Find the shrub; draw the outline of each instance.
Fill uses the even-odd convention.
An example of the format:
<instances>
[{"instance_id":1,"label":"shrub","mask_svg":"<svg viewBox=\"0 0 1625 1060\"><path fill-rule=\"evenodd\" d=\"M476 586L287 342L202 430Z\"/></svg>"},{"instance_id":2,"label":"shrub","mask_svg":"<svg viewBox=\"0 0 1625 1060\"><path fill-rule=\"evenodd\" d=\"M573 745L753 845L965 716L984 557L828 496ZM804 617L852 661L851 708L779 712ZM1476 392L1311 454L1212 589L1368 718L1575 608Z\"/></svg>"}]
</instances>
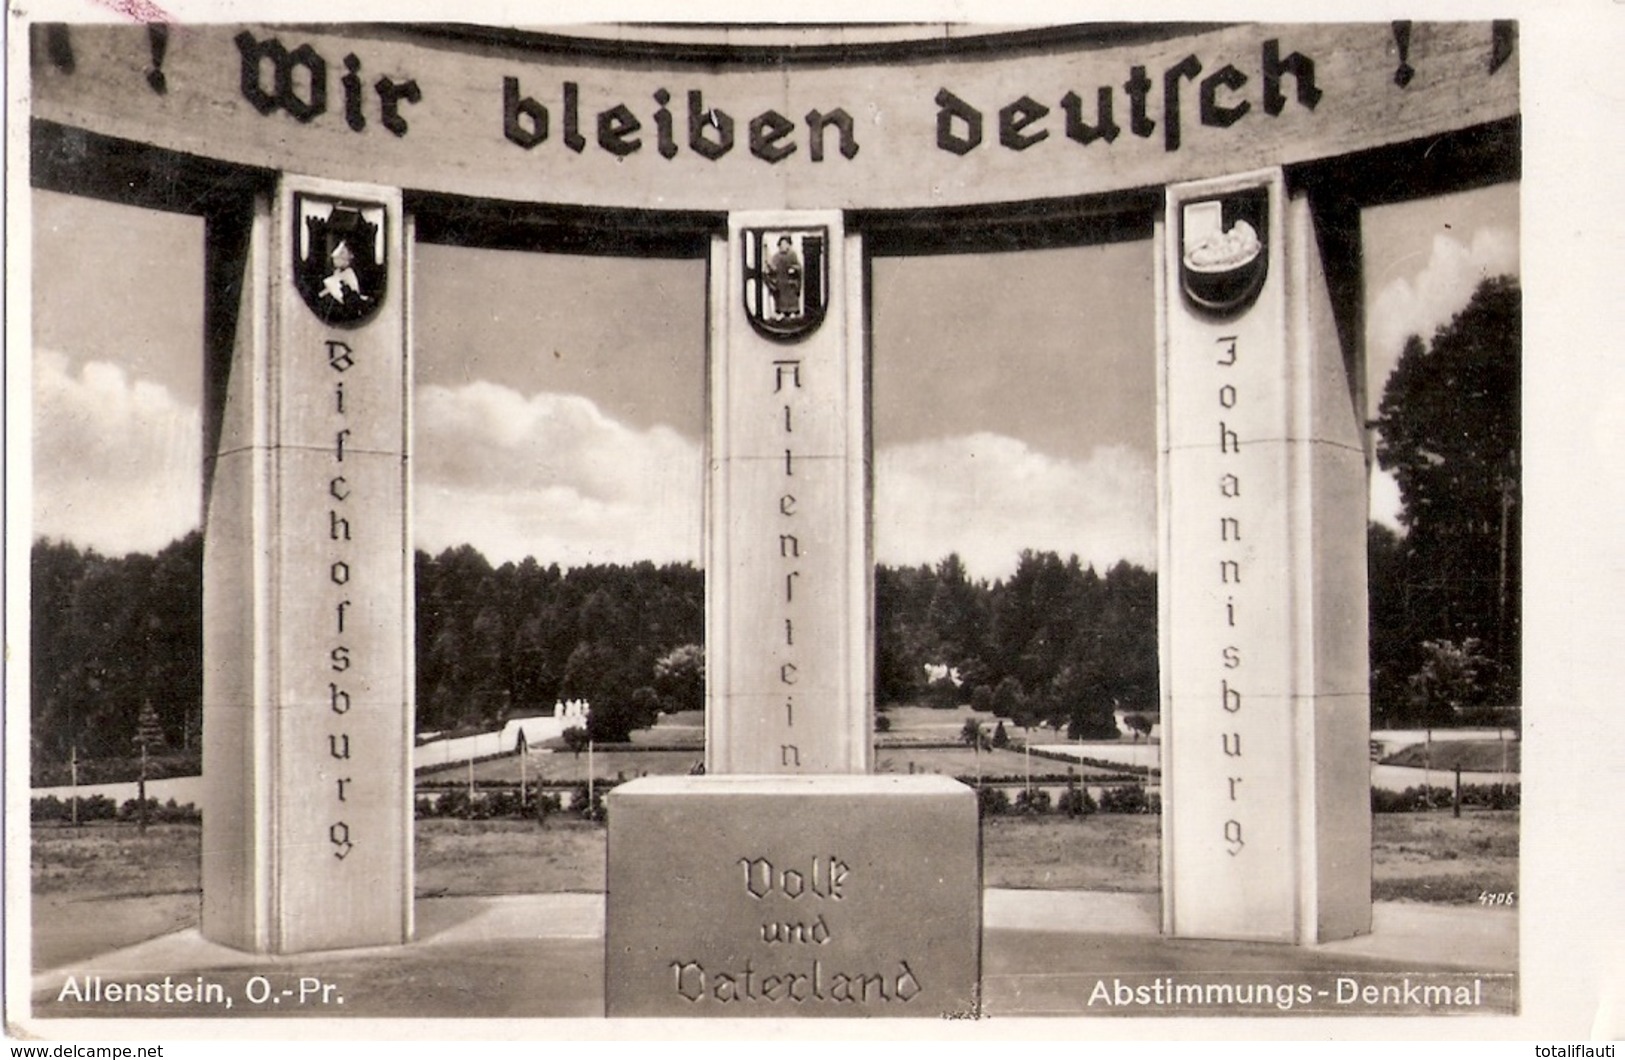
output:
<instances>
[{"instance_id":1,"label":"shrub","mask_svg":"<svg viewBox=\"0 0 1625 1060\"><path fill-rule=\"evenodd\" d=\"M435 801L432 815L440 817L469 817L471 813L470 798L466 788L459 787L444 790Z\"/></svg>"},{"instance_id":2,"label":"shrub","mask_svg":"<svg viewBox=\"0 0 1625 1060\"><path fill-rule=\"evenodd\" d=\"M1006 793L1003 789L995 787L983 787L978 790L978 804L979 816L984 817L1002 815L1008 813L1010 808L1010 801Z\"/></svg>"},{"instance_id":3,"label":"shrub","mask_svg":"<svg viewBox=\"0 0 1625 1060\"><path fill-rule=\"evenodd\" d=\"M570 750L577 756L588 747L589 739L587 728L579 726L572 726L564 730L561 735L562 739L566 746Z\"/></svg>"},{"instance_id":4,"label":"shrub","mask_svg":"<svg viewBox=\"0 0 1625 1060\"><path fill-rule=\"evenodd\" d=\"M1521 786L1517 784L1510 785L1476 785L1464 787L1463 796L1464 805L1468 803L1469 791L1473 797L1472 805L1498 810L1518 809L1521 805Z\"/></svg>"},{"instance_id":5,"label":"shrub","mask_svg":"<svg viewBox=\"0 0 1625 1060\"><path fill-rule=\"evenodd\" d=\"M1088 790L1070 783L1067 789L1061 796L1057 804L1057 811L1073 817L1091 815L1099 808Z\"/></svg>"},{"instance_id":6,"label":"shrub","mask_svg":"<svg viewBox=\"0 0 1625 1060\"><path fill-rule=\"evenodd\" d=\"M1451 808L1454 804L1454 793L1452 788L1436 786L1413 786L1398 792L1372 788L1372 812L1379 813L1423 812ZM1519 808L1521 801L1521 786L1516 784L1506 785L1462 785L1462 802L1463 807L1503 810Z\"/></svg>"},{"instance_id":7,"label":"shrub","mask_svg":"<svg viewBox=\"0 0 1625 1060\"><path fill-rule=\"evenodd\" d=\"M72 799L59 799L53 795L31 800L31 820L44 822L54 820L66 823L73 820ZM119 815L119 805L105 795L97 794L78 798L78 820L82 823L100 820L116 820Z\"/></svg>"},{"instance_id":8,"label":"shrub","mask_svg":"<svg viewBox=\"0 0 1625 1060\"><path fill-rule=\"evenodd\" d=\"M1130 784L1104 789L1099 802L1100 811L1106 813L1130 813L1134 814L1161 813L1160 797L1155 795L1148 796L1142 784Z\"/></svg>"},{"instance_id":9,"label":"shrub","mask_svg":"<svg viewBox=\"0 0 1625 1060\"><path fill-rule=\"evenodd\" d=\"M1412 786L1398 792L1373 788L1371 794L1373 813L1425 812L1434 808L1447 807L1451 804L1451 793L1445 788Z\"/></svg>"},{"instance_id":10,"label":"shrub","mask_svg":"<svg viewBox=\"0 0 1625 1060\"><path fill-rule=\"evenodd\" d=\"M146 803L148 823L198 823L201 819L201 814L193 804L189 803L180 807L173 798L161 805L156 798L148 798ZM117 815L118 819L126 821L136 820L140 817L141 804L140 800L133 798L126 801L119 809ZM84 808L82 805L80 819L85 820Z\"/></svg>"},{"instance_id":11,"label":"shrub","mask_svg":"<svg viewBox=\"0 0 1625 1060\"><path fill-rule=\"evenodd\" d=\"M69 820L69 811L65 803L54 796L47 796L31 799L30 816L32 822L64 820Z\"/></svg>"},{"instance_id":12,"label":"shrub","mask_svg":"<svg viewBox=\"0 0 1625 1060\"><path fill-rule=\"evenodd\" d=\"M1025 789L1018 792L1011 811L1017 814L1047 814L1050 810L1051 800L1047 791L1041 788Z\"/></svg>"},{"instance_id":13,"label":"shrub","mask_svg":"<svg viewBox=\"0 0 1625 1060\"><path fill-rule=\"evenodd\" d=\"M482 816L492 818L519 818L524 816L525 807L518 789L500 789L486 793L483 801Z\"/></svg>"},{"instance_id":14,"label":"shrub","mask_svg":"<svg viewBox=\"0 0 1625 1060\"><path fill-rule=\"evenodd\" d=\"M46 796L30 800L30 819L35 822L57 822L68 823L73 820L72 799L61 799L55 796ZM99 794L79 798L78 819L81 823L100 820L117 820L120 815L120 807L111 798ZM135 812L135 801L131 800L125 806L132 818ZM196 819L196 812L189 804L185 809L195 815L189 819ZM149 800L149 808L156 805L153 800ZM152 821L160 819L156 816L151 816Z\"/></svg>"},{"instance_id":15,"label":"shrub","mask_svg":"<svg viewBox=\"0 0 1625 1060\"><path fill-rule=\"evenodd\" d=\"M603 782L595 782L592 788L589 802L589 785L584 781L573 786L570 807L571 811L586 820L600 822L605 820L605 807L602 798L614 785Z\"/></svg>"}]
</instances>

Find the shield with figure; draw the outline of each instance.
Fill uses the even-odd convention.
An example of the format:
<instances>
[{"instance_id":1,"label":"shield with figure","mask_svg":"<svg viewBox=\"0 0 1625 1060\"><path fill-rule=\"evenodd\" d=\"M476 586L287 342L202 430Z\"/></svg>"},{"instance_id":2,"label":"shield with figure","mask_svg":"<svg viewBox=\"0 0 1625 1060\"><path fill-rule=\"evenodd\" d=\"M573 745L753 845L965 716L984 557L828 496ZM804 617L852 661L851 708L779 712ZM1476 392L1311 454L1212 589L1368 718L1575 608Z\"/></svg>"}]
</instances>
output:
<instances>
[{"instance_id":1,"label":"shield with figure","mask_svg":"<svg viewBox=\"0 0 1625 1060\"><path fill-rule=\"evenodd\" d=\"M744 302L752 326L764 336L780 341L791 341L811 333L823 320L828 300L828 230L824 227L745 229L743 242Z\"/></svg>"},{"instance_id":2,"label":"shield with figure","mask_svg":"<svg viewBox=\"0 0 1625 1060\"><path fill-rule=\"evenodd\" d=\"M1268 273L1269 207L1267 188L1258 187L1215 198L1186 202L1181 212L1181 247L1180 278L1184 295L1193 306L1213 316L1233 316L1250 306L1261 290Z\"/></svg>"},{"instance_id":3,"label":"shield with figure","mask_svg":"<svg viewBox=\"0 0 1625 1060\"><path fill-rule=\"evenodd\" d=\"M385 247L385 206L305 194L295 196L293 245L295 284L309 308L327 324L356 327L372 319L384 301L388 274Z\"/></svg>"}]
</instances>

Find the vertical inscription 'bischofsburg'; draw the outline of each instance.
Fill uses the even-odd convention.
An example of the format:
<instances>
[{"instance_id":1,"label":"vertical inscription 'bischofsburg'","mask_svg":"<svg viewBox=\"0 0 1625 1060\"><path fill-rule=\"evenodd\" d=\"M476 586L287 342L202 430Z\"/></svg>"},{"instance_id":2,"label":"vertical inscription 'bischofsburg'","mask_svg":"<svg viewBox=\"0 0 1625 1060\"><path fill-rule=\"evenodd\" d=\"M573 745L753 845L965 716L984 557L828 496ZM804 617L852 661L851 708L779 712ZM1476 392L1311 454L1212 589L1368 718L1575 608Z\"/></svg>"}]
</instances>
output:
<instances>
[{"instance_id":1,"label":"vertical inscription 'bischofsburg'","mask_svg":"<svg viewBox=\"0 0 1625 1060\"><path fill-rule=\"evenodd\" d=\"M338 727L354 705L346 677L354 662L346 637L346 623L356 621L349 613L354 604L350 596L353 569L349 561L354 506L349 504L354 490L344 468L346 442L352 430L345 426L347 419L345 375L358 366L352 348L342 341L330 339L325 342L327 362L334 374L331 412L334 422L331 474L327 484L328 512L325 530L331 554L326 577L333 591L332 645L326 662L330 671L328 725ZM335 857L342 861L354 847L350 825L345 819L343 803L347 801L353 777L335 775L335 816L326 833ZM341 763L350 761L350 735L341 728L328 734L328 756Z\"/></svg>"}]
</instances>

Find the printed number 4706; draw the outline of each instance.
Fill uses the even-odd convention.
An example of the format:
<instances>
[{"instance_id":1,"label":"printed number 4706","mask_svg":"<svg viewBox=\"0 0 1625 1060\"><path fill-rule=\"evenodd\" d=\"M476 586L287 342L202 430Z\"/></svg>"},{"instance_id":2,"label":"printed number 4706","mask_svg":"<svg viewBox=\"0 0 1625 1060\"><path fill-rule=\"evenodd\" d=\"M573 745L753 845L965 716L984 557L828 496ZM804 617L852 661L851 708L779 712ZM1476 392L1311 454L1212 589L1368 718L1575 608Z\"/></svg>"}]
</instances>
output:
<instances>
[{"instance_id":1,"label":"printed number 4706","mask_svg":"<svg viewBox=\"0 0 1625 1060\"><path fill-rule=\"evenodd\" d=\"M1481 905L1492 906L1498 905L1505 906L1512 906L1516 904L1516 892L1497 892L1481 891L1478 899Z\"/></svg>"}]
</instances>

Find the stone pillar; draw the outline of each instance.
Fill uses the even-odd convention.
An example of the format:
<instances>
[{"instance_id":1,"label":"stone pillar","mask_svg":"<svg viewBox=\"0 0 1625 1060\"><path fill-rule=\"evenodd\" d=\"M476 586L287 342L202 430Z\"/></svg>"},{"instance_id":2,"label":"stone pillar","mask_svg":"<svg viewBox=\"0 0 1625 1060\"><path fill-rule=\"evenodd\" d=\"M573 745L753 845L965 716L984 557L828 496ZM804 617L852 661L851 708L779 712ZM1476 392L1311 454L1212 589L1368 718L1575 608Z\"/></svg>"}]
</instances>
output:
<instances>
[{"instance_id":1,"label":"stone pillar","mask_svg":"<svg viewBox=\"0 0 1625 1060\"><path fill-rule=\"evenodd\" d=\"M1363 420L1341 348L1307 198L1288 198L1279 169L1170 187L1159 230L1160 546L1163 832L1163 931L1169 935L1309 944L1368 932L1371 922L1366 548L1367 490Z\"/></svg>"},{"instance_id":2,"label":"stone pillar","mask_svg":"<svg viewBox=\"0 0 1625 1060\"><path fill-rule=\"evenodd\" d=\"M232 338L229 364L210 381L211 462L205 524L203 934L213 941L256 952L286 953L405 942L412 934L412 556L409 521L408 247L399 190L284 176L270 201L256 202L248 239L211 238L211 322L225 321Z\"/></svg>"},{"instance_id":3,"label":"stone pillar","mask_svg":"<svg viewBox=\"0 0 1625 1060\"><path fill-rule=\"evenodd\" d=\"M861 253L856 237L846 237L839 211L732 214L727 241L712 252L712 324L707 547L707 773L862 773L870 770L873 691L868 464Z\"/></svg>"},{"instance_id":4,"label":"stone pillar","mask_svg":"<svg viewBox=\"0 0 1625 1060\"><path fill-rule=\"evenodd\" d=\"M980 855L976 801L970 788L941 776L872 776L872 597L863 259L837 211L735 214L712 255L707 576L707 776L632 780L609 795L606 915L606 1012L612 1016L942 1016L976 1011L980 956Z\"/></svg>"}]
</instances>

